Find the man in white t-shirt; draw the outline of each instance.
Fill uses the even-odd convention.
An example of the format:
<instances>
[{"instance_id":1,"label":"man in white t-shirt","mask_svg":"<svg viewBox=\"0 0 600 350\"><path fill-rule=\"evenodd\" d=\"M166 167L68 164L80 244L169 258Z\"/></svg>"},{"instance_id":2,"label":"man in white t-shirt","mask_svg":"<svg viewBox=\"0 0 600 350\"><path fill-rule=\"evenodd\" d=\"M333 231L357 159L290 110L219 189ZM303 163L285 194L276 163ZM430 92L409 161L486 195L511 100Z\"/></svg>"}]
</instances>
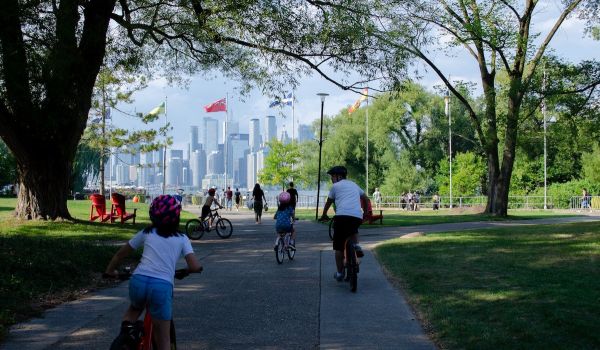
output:
<instances>
[{"instance_id":1,"label":"man in white t-shirt","mask_svg":"<svg viewBox=\"0 0 600 350\"><path fill-rule=\"evenodd\" d=\"M333 248L335 251L335 258L337 270L334 278L339 281L343 280L344 258L344 246L347 239L351 237L357 242L358 227L362 224L363 216L363 212L361 206L361 200L366 202L369 200L364 191L358 185L351 181L346 179L347 171L345 167L341 166L335 166L327 172L331 177L333 184L324 207L321 219L325 221L330 206L335 202L335 213L333 244ZM357 255L362 256L362 251L358 245L355 245Z\"/></svg>"}]
</instances>

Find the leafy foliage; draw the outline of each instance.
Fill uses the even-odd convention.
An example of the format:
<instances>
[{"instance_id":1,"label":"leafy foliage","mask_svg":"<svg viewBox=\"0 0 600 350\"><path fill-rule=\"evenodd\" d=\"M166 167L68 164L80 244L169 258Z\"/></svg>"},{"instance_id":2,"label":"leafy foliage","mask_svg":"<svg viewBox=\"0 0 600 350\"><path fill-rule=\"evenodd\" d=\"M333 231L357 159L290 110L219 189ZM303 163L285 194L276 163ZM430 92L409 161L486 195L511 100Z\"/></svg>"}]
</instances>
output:
<instances>
[{"instance_id":1,"label":"leafy foliage","mask_svg":"<svg viewBox=\"0 0 600 350\"><path fill-rule=\"evenodd\" d=\"M295 142L291 143L285 144L277 140L274 140L267 143L269 150L264 162L264 167L259 174L258 178L261 183L270 185L281 186L282 190L285 190L287 183L300 177L300 173L293 166L299 162L301 155L298 146Z\"/></svg>"},{"instance_id":2,"label":"leafy foliage","mask_svg":"<svg viewBox=\"0 0 600 350\"><path fill-rule=\"evenodd\" d=\"M474 153L470 152L458 153L454 156L452 166L452 175L453 195L458 196L465 196L480 195L482 191L482 185L486 172L485 164L482 158ZM449 196L449 163L447 159L440 160L439 171L436 177L436 182L439 187L439 193L443 196Z\"/></svg>"}]
</instances>

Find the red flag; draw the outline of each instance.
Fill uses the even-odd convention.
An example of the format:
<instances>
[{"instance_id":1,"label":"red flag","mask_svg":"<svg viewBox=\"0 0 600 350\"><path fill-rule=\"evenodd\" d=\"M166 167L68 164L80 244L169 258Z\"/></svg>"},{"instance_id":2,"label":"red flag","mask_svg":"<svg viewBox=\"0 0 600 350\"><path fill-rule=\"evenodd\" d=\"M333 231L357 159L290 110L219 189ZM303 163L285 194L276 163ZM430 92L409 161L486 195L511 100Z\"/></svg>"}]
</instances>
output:
<instances>
[{"instance_id":1,"label":"red flag","mask_svg":"<svg viewBox=\"0 0 600 350\"><path fill-rule=\"evenodd\" d=\"M216 101L208 105L204 106L204 108L207 113L212 112L228 111L227 110L227 106L225 97L221 99Z\"/></svg>"}]
</instances>

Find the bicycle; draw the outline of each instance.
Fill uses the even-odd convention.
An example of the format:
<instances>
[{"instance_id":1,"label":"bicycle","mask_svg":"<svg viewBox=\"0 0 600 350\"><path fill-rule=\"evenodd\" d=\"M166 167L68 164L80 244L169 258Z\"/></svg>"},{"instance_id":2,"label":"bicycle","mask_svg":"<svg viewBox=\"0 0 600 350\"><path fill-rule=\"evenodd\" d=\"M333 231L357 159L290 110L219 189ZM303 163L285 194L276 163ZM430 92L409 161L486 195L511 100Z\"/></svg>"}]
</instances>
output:
<instances>
[{"instance_id":1,"label":"bicycle","mask_svg":"<svg viewBox=\"0 0 600 350\"><path fill-rule=\"evenodd\" d=\"M138 320L128 328L127 332L122 332L111 342L110 350L151 350L157 348L156 342L153 338L153 331L152 318L148 306L146 306L143 320ZM171 318L170 327L170 347L172 350L176 350L176 336L174 322ZM186 268L175 270L175 278L180 280L189 275L189 271ZM129 280L132 275L130 271L126 270L125 272L119 273L116 278L122 281ZM103 278L113 278L115 277L103 273Z\"/></svg>"},{"instance_id":2,"label":"bicycle","mask_svg":"<svg viewBox=\"0 0 600 350\"><path fill-rule=\"evenodd\" d=\"M212 223L215 223L215 229L219 237L223 239L228 238L232 235L233 229L230 220L221 217L217 209L212 209L202 223L200 219L192 219L187 221L186 226L186 234L190 239L195 240L201 239L205 232L211 231Z\"/></svg>"},{"instance_id":3,"label":"bicycle","mask_svg":"<svg viewBox=\"0 0 600 350\"><path fill-rule=\"evenodd\" d=\"M344 244L344 257L345 281L350 282L351 291L356 293L357 289L359 267L360 261L356 251L355 246L357 243L355 239L352 236L347 238ZM323 219L322 221L329 221L329 236L333 241L334 229L333 224L335 220L335 215L332 219L328 217Z\"/></svg>"},{"instance_id":4,"label":"bicycle","mask_svg":"<svg viewBox=\"0 0 600 350\"><path fill-rule=\"evenodd\" d=\"M293 260L295 256L296 250L294 246L290 245L291 236L291 232L278 232L278 236L276 239L274 248L275 252L275 256L278 264L282 264L286 254L287 254L289 260Z\"/></svg>"}]
</instances>

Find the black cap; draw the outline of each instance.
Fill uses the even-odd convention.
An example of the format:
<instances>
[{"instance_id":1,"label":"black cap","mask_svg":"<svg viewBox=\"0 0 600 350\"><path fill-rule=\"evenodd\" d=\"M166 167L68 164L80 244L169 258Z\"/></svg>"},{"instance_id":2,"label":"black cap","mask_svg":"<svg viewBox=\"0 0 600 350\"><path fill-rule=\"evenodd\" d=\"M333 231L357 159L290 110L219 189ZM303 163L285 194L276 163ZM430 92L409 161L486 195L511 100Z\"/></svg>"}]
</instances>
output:
<instances>
[{"instance_id":1,"label":"black cap","mask_svg":"<svg viewBox=\"0 0 600 350\"><path fill-rule=\"evenodd\" d=\"M335 166L330 169L327 172L328 175L340 175L344 177L347 176L347 169L343 166Z\"/></svg>"}]
</instances>

